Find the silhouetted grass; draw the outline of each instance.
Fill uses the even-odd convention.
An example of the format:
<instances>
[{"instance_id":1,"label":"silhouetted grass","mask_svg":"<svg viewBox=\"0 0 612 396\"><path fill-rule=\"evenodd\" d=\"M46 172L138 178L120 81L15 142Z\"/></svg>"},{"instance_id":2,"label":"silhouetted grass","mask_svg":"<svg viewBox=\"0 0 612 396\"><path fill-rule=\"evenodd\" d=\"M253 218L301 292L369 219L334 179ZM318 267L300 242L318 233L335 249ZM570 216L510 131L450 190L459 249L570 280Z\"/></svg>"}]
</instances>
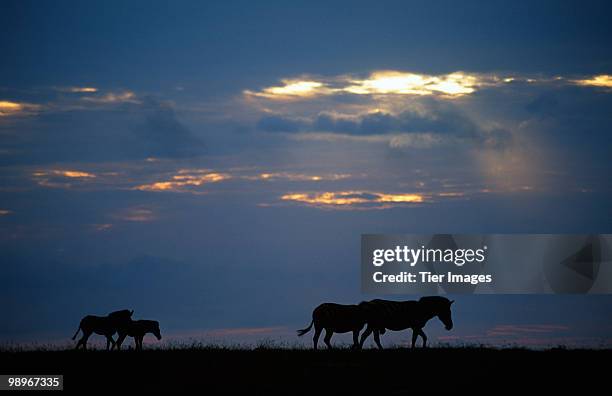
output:
<instances>
[{"instance_id":1,"label":"silhouetted grass","mask_svg":"<svg viewBox=\"0 0 612 396\"><path fill-rule=\"evenodd\" d=\"M195 342L187 344L166 345L162 348L150 347L140 352L130 350L107 352L103 350L81 351L62 349L5 349L0 354L0 372L20 374L64 374L66 390L105 390L174 391L194 387L208 393L224 393L243 392L261 394L280 393L289 394L345 393L371 391L375 394L433 391L484 391L491 393L513 389L523 391L536 387L584 390L596 381L606 377L606 363L612 356L612 350L598 350L555 348L536 351L518 347L496 348L467 345L459 347L445 345L425 349L389 348L382 351L371 349L356 351L347 348L314 351L303 347L296 348L272 342L263 342L249 349L244 345L218 345Z\"/></svg>"}]
</instances>

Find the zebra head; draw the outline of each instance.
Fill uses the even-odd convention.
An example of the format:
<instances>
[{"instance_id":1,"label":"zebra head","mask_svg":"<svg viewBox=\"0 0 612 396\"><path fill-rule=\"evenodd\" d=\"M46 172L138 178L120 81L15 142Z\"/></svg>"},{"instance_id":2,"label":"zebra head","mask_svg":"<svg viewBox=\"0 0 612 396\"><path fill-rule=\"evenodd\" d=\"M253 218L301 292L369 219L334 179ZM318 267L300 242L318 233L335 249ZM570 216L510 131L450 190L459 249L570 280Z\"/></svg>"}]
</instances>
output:
<instances>
[{"instance_id":1,"label":"zebra head","mask_svg":"<svg viewBox=\"0 0 612 396\"><path fill-rule=\"evenodd\" d=\"M446 329L450 331L453 327L452 315L451 310L451 306L454 302L454 300L446 300L442 305L439 312L437 316L439 319L444 325Z\"/></svg>"},{"instance_id":2,"label":"zebra head","mask_svg":"<svg viewBox=\"0 0 612 396\"><path fill-rule=\"evenodd\" d=\"M437 317L444 325L447 330L451 330L453 327L452 315L451 310L451 306L454 302L454 300L450 300L444 297L438 296L431 296L427 297L422 297L419 301L431 315L430 317Z\"/></svg>"},{"instance_id":3,"label":"zebra head","mask_svg":"<svg viewBox=\"0 0 612 396\"><path fill-rule=\"evenodd\" d=\"M153 327L151 331L158 340L161 340L162 338L160 329L159 324L159 322L155 321L153 323Z\"/></svg>"}]
</instances>

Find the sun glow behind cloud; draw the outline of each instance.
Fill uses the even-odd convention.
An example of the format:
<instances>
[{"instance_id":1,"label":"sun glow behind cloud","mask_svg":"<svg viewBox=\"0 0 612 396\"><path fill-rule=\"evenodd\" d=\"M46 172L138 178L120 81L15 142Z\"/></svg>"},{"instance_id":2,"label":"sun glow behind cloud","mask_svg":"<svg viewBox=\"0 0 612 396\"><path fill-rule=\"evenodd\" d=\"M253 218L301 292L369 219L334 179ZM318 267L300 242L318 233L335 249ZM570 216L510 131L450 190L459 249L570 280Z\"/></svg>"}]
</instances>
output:
<instances>
[{"instance_id":1,"label":"sun glow behind cloud","mask_svg":"<svg viewBox=\"0 0 612 396\"><path fill-rule=\"evenodd\" d=\"M247 96L276 100L309 99L334 94L375 95L414 95L418 96L431 95L438 95L452 98L473 93L480 85L490 85L501 81L495 77L459 72L440 75L432 75L390 70L373 71L366 79L347 75L317 79L312 78L302 79L285 79L281 80L282 85L263 88L259 91L246 90L242 92Z\"/></svg>"},{"instance_id":2,"label":"sun glow behind cloud","mask_svg":"<svg viewBox=\"0 0 612 396\"><path fill-rule=\"evenodd\" d=\"M561 76L528 76L473 73L459 71L446 74L429 74L406 71L388 70L376 70L364 78L349 74L329 77L310 77L287 79L282 79L280 85L276 86L265 87L258 91L248 90L243 91L244 96L279 101L288 101L314 99L331 95L369 95L382 96L386 95L423 96L434 96L447 99L454 99L473 94L480 89L487 87L499 87L512 83L545 84L564 84L612 88L612 75L605 74L592 76L572 80Z\"/></svg>"},{"instance_id":3,"label":"sun glow behind cloud","mask_svg":"<svg viewBox=\"0 0 612 396\"><path fill-rule=\"evenodd\" d=\"M362 80L352 80L350 85L344 88L343 91L355 94L390 94L413 95L423 95L442 94L450 96L459 96L473 93L479 81L478 77L458 72L439 76L393 71L378 71L371 74L368 79Z\"/></svg>"},{"instance_id":4,"label":"sun glow behind cloud","mask_svg":"<svg viewBox=\"0 0 612 396\"><path fill-rule=\"evenodd\" d=\"M325 83L311 80L303 80L287 79L280 81L285 85L268 87L258 92L247 90L243 92L248 95L270 99L293 99L306 98L333 93L335 91L329 88Z\"/></svg>"}]
</instances>

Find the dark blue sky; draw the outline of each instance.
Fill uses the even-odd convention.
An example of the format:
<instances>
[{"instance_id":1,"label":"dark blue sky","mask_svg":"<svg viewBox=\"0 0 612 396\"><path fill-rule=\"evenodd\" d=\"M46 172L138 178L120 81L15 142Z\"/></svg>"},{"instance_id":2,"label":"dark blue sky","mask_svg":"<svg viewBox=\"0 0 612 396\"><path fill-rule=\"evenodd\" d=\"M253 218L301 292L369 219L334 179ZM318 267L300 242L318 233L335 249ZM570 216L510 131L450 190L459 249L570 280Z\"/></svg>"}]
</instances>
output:
<instances>
[{"instance_id":1,"label":"dark blue sky","mask_svg":"<svg viewBox=\"0 0 612 396\"><path fill-rule=\"evenodd\" d=\"M203 331L233 341L270 337L294 342L292 330L308 322L312 308L322 301L354 302L370 298L359 292L359 242L361 233L437 233L441 232L504 233L610 233L611 197L612 32L609 2L376 2L53 2L1 1L0 124L0 244L2 259L0 304L10 319L0 324L0 340L60 339L73 331L81 315L132 306L140 317L158 318L168 333L183 337ZM437 341L542 344L551 343L609 345L612 339L611 298L604 296L458 296L455 338ZM432 323L433 340L448 335Z\"/></svg>"}]
</instances>

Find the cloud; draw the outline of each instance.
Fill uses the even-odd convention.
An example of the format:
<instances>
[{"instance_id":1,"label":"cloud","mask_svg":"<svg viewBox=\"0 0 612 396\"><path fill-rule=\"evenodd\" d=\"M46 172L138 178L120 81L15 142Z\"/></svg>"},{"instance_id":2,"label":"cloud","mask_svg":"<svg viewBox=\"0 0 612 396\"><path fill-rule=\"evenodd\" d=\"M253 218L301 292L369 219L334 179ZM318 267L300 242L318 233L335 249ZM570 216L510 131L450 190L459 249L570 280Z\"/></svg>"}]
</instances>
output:
<instances>
[{"instance_id":1,"label":"cloud","mask_svg":"<svg viewBox=\"0 0 612 396\"><path fill-rule=\"evenodd\" d=\"M19 103L7 101L0 101L0 116L5 116L14 114L22 111L23 109L23 105Z\"/></svg>"},{"instance_id":2,"label":"cloud","mask_svg":"<svg viewBox=\"0 0 612 396\"><path fill-rule=\"evenodd\" d=\"M474 135L479 133L479 126L457 109L430 102L426 113L411 111L404 111L398 114L381 111L377 111L356 115L350 115L325 112L321 112L312 119L300 119L281 116L266 116L260 119L257 125L258 129L268 132L283 132L287 133L311 131L322 132L329 132L358 135L374 135L391 133L422 132L448 133L458 135Z\"/></svg>"},{"instance_id":3,"label":"cloud","mask_svg":"<svg viewBox=\"0 0 612 396\"><path fill-rule=\"evenodd\" d=\"M327 133L309 132L289 135L290 139L298 141L317 141L333 143L348 142L374 144L382 144L387 145L390 149L400 150L412 148L416 148L420 149L443 145L447 141L439 135L428 133L390 134L374 135L357 135L338 133Z\"/></svg>"},{"instance_id":4,"label":"cloud","mask_svg":"<svg viewBox=\"0 0 612 396\"><path fill-rule=\"evenodd\" d=\"M142 141L145 157L169 157L173 158L182 157L190 157L202 154L204 147L203 142L192 133L177 117L174 109L171 104L159 101L153 98L146 98L143 104L143 109L146 115L145 121L134 129L134 135Z\"/></svg>"},{"instance_id":5,"label":"cloud","mask_svg":"<svg viewBox=\"0 0 612 396\"><path fill-rule=\"evenodd\" d=\"M261 91L244 90L244 94L248 96L258 97L275 100L291 100L303 98L311 98L317 96L330 94L336 91L330 88L329 88L327 84L322 82L310 80L286 79L281 81L283 85L263 88Z\"/></svg>"},{"instance_id":6,"label":"cloud","mask_svg":"<svg viewBox=\"0 0 612 396\"><path fill-rule=\"evenodd\" d=\"M409 71L389 70L375 70L364 78L349 74L327 77L315 78L307 77L282 79L280 85L267 87L257 90L244 90L243 94L248 98L258 98L275 101L283 101L310 100L333 95L338 96L345 95L392 96L412 96L416 97L429 96L450 100L472 95L482 89L520 83L534 84L579 85L611 88L612 84L612 75L602 75L586 76L576 79L571 79L558 76L503 75L492 73L472 73L459 71L446 74L435 75Z\"/></svg>"},{"instance_id":7,"label":"cloud","mask_svg":"<svg viewBox=\"0 0 612 396\"><path fill-rule=\"evenodd\" d=\"M9 215L13 213L11 210L4 209L0 209L0 216L5 216Z\"/></svg>"},{"instance_id":8,"label":"cloud","mask_svg":"<svg viewBox=\"0 0 612 396\"><path fill-rule=\"evenodd\" d=\"M97 176L93 174L88 172L74 170L51 170L47 171L42 171L34 173L34 176L40 177L43 176L48 176L52 175L57 176L61 176L69 178L94 178Z\"/></svg>"},{"instance_id":9,"label":"cloud","mask_svg":"<svg viewBox=\"0 0 612 396\"><path fill-rule=\"evenodd\" d=\"M42 106L34 104L22 102L17 102L4 100L0 100L0 117L4 117L35 114L34 113L41 109Z\"/></svg>"},{"instance_id":10,"label":"cloud","mask_svg":"<svg viewBox=\"0 0 612 396\"><path fill-rule=\"evenodd\" d=\"M99 91L98 88L94 87L85 86L81 87L77 86L71 86L67 87L59 87L55 89L60 92L73 93L95 93Z\"/></svg>"},{"instance_id":11,"label":"cloud","mask_svg":"<svg viewBox=\"0 0 612 396\"><path fill-rule=\"evenodd\" d=\"M125 209L113 215L117 219L129 222L150 222L158 219L153 209L146 207L140 206L136 206Z\"/></svg>"},{"instance_id":12,"label":"cloud","mask_svg":"<svg viewBox=\"0 0 612 396\"><path fill-rule=\"evenodd\" d=\"M242 183L273 183L282 185L283 182L302 183L332 182L350 179L353 175L346 173L320 172L304 172L288 171L281 168L267 168L260 170L255 167L237 168L233 167L221 168L215 170L197 166L197 161L190 159L181 160L175 159L164 160L147 158L141 161L132 161L86 164L87 170L83 169L84 164L80 163L72 164L62 169L34 167L24 167L9 177L4 176L3 181L5 189L25 191L38 187L88 192L99 191L132 191L186 193L198 195L210 192L209 186L232 180ZM253 184L248 188L259 188Z\"/></svg>"},{"instance_id":13,"label":"cloud","mask_svg":"<svg viewBox=\"0 0 612 396\"><path fill-rule=\"evenodd\" d=\"M113 224L109 223L101 223L99 224L92 224L93 229L96 231L103 232L111 230L113 228Z\"/></svg>"},{"instance_id":14,"label":"cloud","mask_svg":"<svg viewBox=\"0 0 612 396\"><path fill-rule=\"evenodd\" d=\"M397 95L426 96L433 95L451 99L474 93L478 89L483 86L497 84L504 81L497 77L472 73L456 72L447 74L433 75L412 72L389 70L379 70L371 73L365 78L361 78L351 75L342 75L333 77L317 79L305 77L293 79L281 79L281 85L266 87L258 91L248 90L243 91L245 96L250 97L281 101L287 101L311 99L318 97L332 95Z\"/></svg>"},{"instance_id":15,"label":"cloud","mask_svg":"<svg viewBox=\"0 0 612 396\"><path fill-rule=\"evenodd\" d=\"M286 117L273 115L271 116L265 116L260 119L257 123L256 127L260 130L268 132L298 132L308 125L302 121L293 119Z\"/></svg>"},{"instance_id":16,"label":"cloud","mask_svg":"<svg viewBox=\"0 0 612 396\"><path fill-rule=\"evenodd\" d=\"M78 170L64 170L53 169L49 170L36 170L32 175L37 184L44 187L55 188L71 188L72 184L71 179L86 181L97 178L95 174Z\"/></svg>"},{"instance_id":17,"label":"cloud","mask_svg":"<svg viewBox=\"0 0 612 396\"><path fill-rule=\"evenodd\" d=\"M297 202L311 206L322 208L339 209L343 208L348 209L381 209L410 204L418 204L426 202L427 198L424 195L412 193L387 193L364 191L338 191L334 192L319 192L311 193L305 192L284 194L279 198L283 201Z\"/></svg>"},{"instance_id":18,"label":"cloud","mask_svg":"<svg viewBox=\"0 0 612 396\"><path fill-rule=\"evenodd\" d=\"M89 102L103 104L130 103L138 104L142 102L138 99L135 93L131 91L123 91L121 92L109 92L105 94L97 96L87 96L80 99L84 101ZM97 88L95 91L75 91L78 92L97 92Z\"/></svg>"},{"instance_id":19,"label":"cloud","mask_svg":"<svg viewBox=\"0 0 612 396\"><path fill-rule=\"evenodd\" d=\"M361 95L384 94L413 95L443 95L451 98L473 93L480 82L481 78L477 76L458 72L445 75L438 76L396 71L375 71L367 79L361 80L351 80L349 85L343 88L344 92Z\"/></svg>"},{"instance_id":20,"label":"cloud","mask_svg":"<svg viewBox=\"0 0 612 396\"><path fill-rule=\"evenodd\" d=\"M327 113L320 113L312 124L312 130L364 135L392 133L428 132L460 135L465 136L478 134L480 127L456 108L431 101L426 104L427 112L413 111L409 110L396 114L381 111L377 111L353 117L339 116Z\"/></svg>"},{"instance_id":21,"label":"cloud","mask_svg":"<svg viewBox=\"0 0 612 396\"><path fill-rule=\"evenodd\" d=\"M135 98L132 94L112 95L101 95L92 100L70 100L65 103L48 103L40 107L34 107L19 103L4 104L1 111L5 115L33 114L34 109L38 109L35 117L0 117L0 131L6 138L0 141L0 164L34 164L66 162L96 162L119 161L152 157L159 158L190 158L203 154L204 150L203 140L195 135L176 114L173 104L149 97ZM4 118L12 122L3 122Z\"/></svg>"},{"instance_id":22,"label":"cloud","mask_svg":"<svg viewBox=\"0 0 612 396\"><path fill-rule=\"evenodd\" d=\"M507 129L496 126L484 127L472 119L460 108L453 104L428 99L419 101L417 106L395 113L378 110L360 114L346 114L330 111L323 111L312 117L302 115L288 116L278 115L264 116L257 122L257 129L264 132L296 135L295 139L304 140L316 140L333 142L350 141L369 143L386 143L391 149L428 148L445 144L456 144L467 143L480 147L501 150L514 144L513 134Z\"/></svg>"},{"instance_id":23,"label":"cloud","mask_svg":"<svg viewBox=\"0 0 612 396\"><path fill-rule=\"evenodd\" d=\"M586 86L601 87L608 88L612 88L612 75L596 75L589 78L579 79L571 81L577 85Z\"/></svg>"},{"instance_id":24,"label":"cloud","mask_svg":"<svg viewBox=\"0 0 612 396\"><path fill-rule=\"evenodd\" d=\"M252 176L245 176L246 179L253 180L274 181L278 180L295 181L303 182L306 181L336 181L350 178L351 174L338 174L334 173L330 174L307 174L287 172L273 172L269 173L267 172Z\"/></svg>"},{"instance_id":25,"label":"cloud","mask_svg":"<svg viewBox=\"0 0 612 396\"><path fill-rule=\"evenodd\" d=\"M194 189L194 188L209 184L227 180L232 177L226 173L211 172L213 171L202 169L182 169L168 180L154 182L152 183L139 185L133 188L134 190L156 192L182 192L197 193L202 191Z\"/></svg>"}]
</instances>

